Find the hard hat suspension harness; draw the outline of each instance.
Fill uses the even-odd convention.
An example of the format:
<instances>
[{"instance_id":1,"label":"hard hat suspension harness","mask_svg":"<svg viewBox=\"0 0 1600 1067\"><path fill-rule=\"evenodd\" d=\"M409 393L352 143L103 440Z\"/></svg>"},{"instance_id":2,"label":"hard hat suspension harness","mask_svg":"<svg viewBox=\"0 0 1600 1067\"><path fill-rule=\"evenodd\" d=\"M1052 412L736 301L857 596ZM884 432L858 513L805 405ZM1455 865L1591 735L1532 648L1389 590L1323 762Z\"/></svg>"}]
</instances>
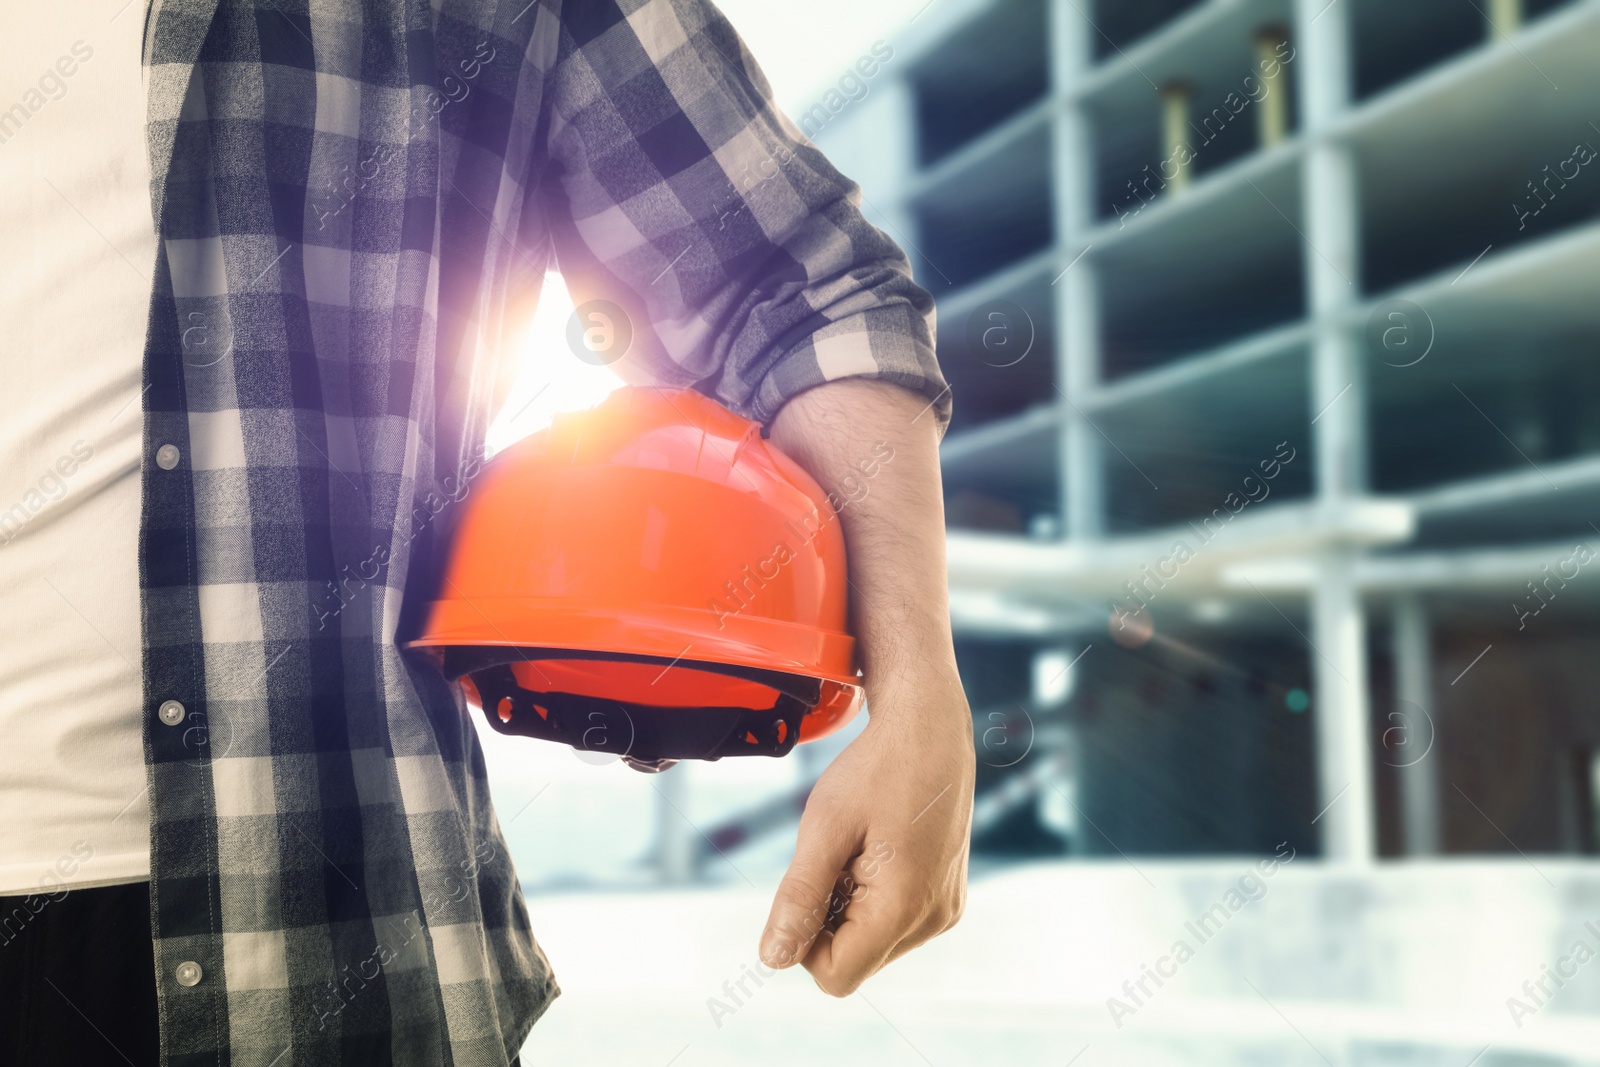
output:
<instances>
[{"instance_id":1,"label":"hard hat suspension harness","mask_svg":"<svg viewBox=\"0 0 1600 1067\"><path fill-rule=\"evenodd\" d=\"M480 646L451 646L444 652L444 673L452 680L468 674L479 695L487 720L498 733L560 742L582 750L611 753L641 762L689 759L715 760L727 756L785 756L798 742L803 718L820 700L821 682L815 678L744 666L582 650ZM772 708L720 707L682 708L526 688L514 675L511 663L542 660L593 659L653 663L727 675L763 684L777 693Z\"/></svg>"}]
</instances>

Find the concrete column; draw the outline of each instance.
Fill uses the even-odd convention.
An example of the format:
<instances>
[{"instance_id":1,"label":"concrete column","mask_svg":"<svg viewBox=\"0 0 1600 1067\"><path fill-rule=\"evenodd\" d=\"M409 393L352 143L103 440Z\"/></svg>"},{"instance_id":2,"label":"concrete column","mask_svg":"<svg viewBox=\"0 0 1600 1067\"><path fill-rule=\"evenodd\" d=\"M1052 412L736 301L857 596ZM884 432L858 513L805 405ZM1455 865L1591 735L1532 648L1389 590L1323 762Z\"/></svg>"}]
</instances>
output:
<instances>
[{"instance_id":1,"label":"concrete column","mask_svg":"<svg viewBox=\"0 0 1600 1067\"><path fill-rule=\"evenodd\" d=\"M1170 162L1174 173L1167 180L1167 190L1172 195L1179 195L1187 189L1190 179L1191 163L1188 153L1179 150L1188 143L1191 87L1184 82L1169 82L1160 88L1162 107L1162 143L1163 159Z\"/></svg>"},{"instance_id":2,"label":"concrete column","mask_svg":"<svg viewBox=\"0 0 1600 1067\"><path fill-rule=\"evenodd\" d=\"M1487 30L1491 41L1504 37L1509 37L1520 29L1522 22L1522 0L1489 0L1487 7Z\"/></svg>"},{"instance_id":3,"label":"concrete column","mask_svg":"<svg viewBox=\"0 0 1600 1067\"><path fill-rule=\"evenodd\" d=\"M1437 727L1432 692L1431 639L1428 614L1419 594L1402 594L1394 604L1392 657L1395 667L1396 706L1384 731L1403 730L1404 744L1384 744L1381 748L1387 760L1398 769L1403 849L1407 855L1422 856L1436 855L1440 850L1441 837L1438 770Z\"/></svg>"},{"instance_id":4,"label":"concrete column","mask_svg":"<svg viewBox=\"0 0 1600 1067\"><path fill-rule=\"evenodd\" d=\"M1324 131L1348 101L1348 37L1344 22L1346 4L1321 8L1301 28L1300 76L1307 115L1307 136L1311 143L1303 164L1303 258L1308 303L1314 329L1310 419L1317 452L1316 485L1323 497L1340 500L1366 492L1365 378L1361 344L1353 335L1347 316L1360 299L1359 194L1355 160L1349 148L1324 136ZM1302 16L1317 3L1299 3Z\"/></svg>"},{"instance_id":5,"label":"concrete column","mask_svg":"<svg viewBox=\"0 0 1600 1067\"><path fill-rule=\"evenodd\" d=\"M1064 391L1073 401L1063 411L1062 460L1065 525L1069 538L1081 540L1101 538L1105 532L1104 443L1082 406L1100 379L1100 334L1097 278L1091 256L1086 256L1056 284L1062 336L1062 365Z\"/></svg>"},{"instance_id":6,"label":"concrete column","mask_svg":"<svg viewBox=\"0 0 1600 1067\"><path fill-rule=\"evenodd\" d=\"M1344 146L1325 142L1312 145L1304 162L1304 262L1308 301L1314 325L1311 377L1310 430L1316 446L1316 483L1320 493L1340 500L1367 492L1366 375L1364 345L1347 319L1359 296L1358 212L1355 166L1351 152Z\"/></svg>"},{"instance_id":7,"label":"concrete column","mask_svg":"<svg viewBox=\"0 0 1600 1067\"><path fill-rule=\"evenodd\" d=\"M1310 147L1303 162L1303 256L1308 307L1314 327L1310 415L1317 453L1316 485L1322 496L1340 500L1366 491L1365 379L1361 345L1351 330L1347 315L1360 299L1359 194L1355 160L1349 148L1326 137L1325 131L1347 105L1349 69L1347 4L1323 5L1317 0L1297 0L1300 46L1297 61Z\"/></svg>"},{"instance_id":8,"label":"concrete column","mask_svg":"<svg viewBox=\"0 0 1600 1067\"><path fill-rule=\"evenodd\" d=\"M1326 4L1325 0L1295 0L1296 69L1308 148L1303 167L1303 260L1313 330L1309 427L1316 452L1316 488L1321 503L1332 510L1365 493L1364 418L1366 402L1359 347L1348 326L1348 314L1359 298L1358 209L1355 164L1349 151L1326 134L1350 101L1348 4ZM1315 696L1319 817L1325 858L1334 863L1365 864L1375 857L1375 814L1364 606L1352 578L1353 551L1335 548L1322 554L1312 595L1311 651Z\"/></svg>"},{"instance_id":9,"label":"concrete column","mask_svg":"<svg viewBox=\"0 0 1600 1067\"><path fill-rule=\"evenodd\" d=\"M1327 5L1321 0L1297 0L1298 33L1297 72L1304 106L1306 138L1310 143L1303 165L1303 259L1308 307L1315 328L1312 358L1310 419L1317 452L1316 487L1324 497L1340 499L1366 492L1364 417L1366 402L1361 347L1347 323L1348 312L1360 300L1359 195L1355 161L1349 149L1325 136L1325 131L1340 115L1349 101L1348 4Z\"/></svg>"},{"instance_id":10,"label":"concrete column","mask_svg":"<svg viewBox=\"0 0 1600 1067\"><path fill-rule=\"evenodd\" d=\"M1292 62L1298 80L1303 121L1308 133L1318 130L1337 117L1346 108L1350 93L1348 4L1338 3L1329 4L1326 0L1294 0L1294 15L1296 54Z\"/></svg>"},{"instance_id":11,"label":"concrete column","mask_svg":"<svg viewBox=\"0 0 1600 1067\"><path fill-rule=\"evenodd\" d=\"M1095 225L1095 206L1093 202L1093 132L1091 120L1085 109L1073 102L1064 103L1054 120L1056 134L1052 164L1057 176L1054 187L1057 239L1058 250L1066 257L1063 268L1083 246L1086 235Z\"/></svg>"},{"instance_id":12,"label":"concrete column","mask_svg":"<svg viewBox=\"0 0 1600 1067\"><path fill-rule=\"evenodd\" d=\"M664 884L683 884L694 880L697 833L689 818L689 794L687 768L681 764L653 776L653 783L657 791L655 807L655 846L654 855L660 881Z\"/></svg>"},{"instance_id":13,"label":"concrete column","mask_svg":"<svg viewBox=\"0 0 1600 1067\"><path fill-rule=\"evenodd\" d=\"M1320 828L1324 859L1332 863L1362 865L1375 859L1375 807L1370 738L1365 613L1352 577L1350 554L1330 551L1322 560L1312 603L1312 623L1315 735L1316 739Z\"/></svg>"},{"instance_id":14,"label":"concrete column","mask_svg":"<svg viewBox=\"0 0 1600 1067\"><path fill-rule=\"evenodd\" d=\"M1288 39L1287 30L1281 26L1267 26L1258 31L1255 40L1258 59L1257 76L1263 85L1263 94L1257 106L1257 127L1259 147L1266 149L1279 144L1287 137L1289 122L1287 79L1280 60L1280 48ZM1270 77L1266 72L1270 70L1275 71Z\"/></svg>"},{"instance_id":15,"label":"concrete column","mask_svg":"<svg viewBox=\"0 0 1600 1067\"><path fill-rule=\"evenodd\" d=\"M1067 399L1059 400L1062 427L1059 441L1060 505L1067 537L1075 539L1097 538L1103 531L1103 508L1101 440L1080 411L1099 380L1099 326L1094 254L1088 249L1088 236L1096 225L1094 197L1096 163L1092 118L1076 97L1076 85L1092 65L1092 26L1075 6L1059 2L1051 5L1052 81L1058 108L1055 120L1055 206L1059 269L1052 286L1057 325L1056 379Z\"/></svg>"},{"instance_id":16,"label":"concrete column","mask_svg":"<svg viewBox=\"0 0 1600 1067\"><path fill-rule=\"evenodd\" d=\"M1051 71L1052 91L1060 99L1067 99L1074 91L1079 80L1093 65L1092 44L1097 33L1079 5L1069 0L1055 0L1049 6L1049 33L1051 37Z\"/></svg>"}]
</instances>

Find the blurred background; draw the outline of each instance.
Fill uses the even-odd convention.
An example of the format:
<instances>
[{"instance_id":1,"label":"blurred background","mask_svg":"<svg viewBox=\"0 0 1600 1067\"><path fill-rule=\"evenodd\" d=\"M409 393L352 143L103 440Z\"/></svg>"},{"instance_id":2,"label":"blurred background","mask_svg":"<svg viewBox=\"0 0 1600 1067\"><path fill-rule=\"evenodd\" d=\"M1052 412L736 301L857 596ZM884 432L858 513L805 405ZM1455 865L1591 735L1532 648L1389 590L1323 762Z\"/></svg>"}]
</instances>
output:
<instances>
[{"instance_id":1,"label":"blurred background","mask_svg":"<svg viewBox=\"0 0 1600 1067\"><path fill-rule=\"evenodd\" d=\"M943 444L955 636L980 759L970 905L962 924L839 1002L821 995L802 971L754 981L757 939L811 783L855 730L778 760L726 760L647 777L597 755L483 734L501 820L564 994L535 1029L524 1055L539 1064L1266 1065L1494 1066L1600 1064L1600 581L1600 221L1600 3L1553 0L818 0L803 7L722 0L794 122L860 185L867 216L899 242L939 304L939 354L954 391L954 422ZM501 446L616 387L610 372L571 358L562 340L571 306L555 276L527 340L528 368L494 437Z\"/></svg>"}]
</instances>

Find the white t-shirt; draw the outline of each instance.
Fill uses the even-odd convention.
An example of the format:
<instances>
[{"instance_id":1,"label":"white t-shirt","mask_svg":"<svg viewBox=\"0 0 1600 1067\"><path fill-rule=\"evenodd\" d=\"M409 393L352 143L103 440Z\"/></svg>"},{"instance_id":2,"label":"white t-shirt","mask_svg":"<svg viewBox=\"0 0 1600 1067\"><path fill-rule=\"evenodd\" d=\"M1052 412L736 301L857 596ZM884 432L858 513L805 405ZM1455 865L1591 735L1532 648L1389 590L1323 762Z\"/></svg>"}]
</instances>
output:
<instances>
[{"instance_id":1,"label":"white t-shirt","mask_svg":"<svg viewBox=\"0 0 1600 1067\"><path fill-rule=\"evenodd\" d=\"M152 230L140 55L146 3L129 0L96 0L67 4L11 2L0 5L0 365L0 875L0 895L148 878L148 814L142 734L142 663L137 548L139 534L142 359L156 243Z\"/></svg>"}]
</instances>

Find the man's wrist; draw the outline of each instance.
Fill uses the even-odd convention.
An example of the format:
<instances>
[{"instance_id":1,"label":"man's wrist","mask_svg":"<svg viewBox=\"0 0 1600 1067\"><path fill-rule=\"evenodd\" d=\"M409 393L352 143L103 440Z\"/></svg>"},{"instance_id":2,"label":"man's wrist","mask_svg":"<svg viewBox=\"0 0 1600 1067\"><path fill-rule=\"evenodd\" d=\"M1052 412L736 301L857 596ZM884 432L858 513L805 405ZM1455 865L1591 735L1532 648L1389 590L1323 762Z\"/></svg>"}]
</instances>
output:
<instances>
[{"instance_id":1,"label":"man's wrist","mask_svg":"<svg viewBox=\"0 0 1600 1067\"><path fill-rule=\"evenodd\" d=\"M894 649L891 663L868 656L863 672L864 689L870 715L874 721L910 721L915 725L959 724L969 730L971 715L952 651L934 645L925 649L915 649L903 643Z\"/></svg>"}]
</instances>

